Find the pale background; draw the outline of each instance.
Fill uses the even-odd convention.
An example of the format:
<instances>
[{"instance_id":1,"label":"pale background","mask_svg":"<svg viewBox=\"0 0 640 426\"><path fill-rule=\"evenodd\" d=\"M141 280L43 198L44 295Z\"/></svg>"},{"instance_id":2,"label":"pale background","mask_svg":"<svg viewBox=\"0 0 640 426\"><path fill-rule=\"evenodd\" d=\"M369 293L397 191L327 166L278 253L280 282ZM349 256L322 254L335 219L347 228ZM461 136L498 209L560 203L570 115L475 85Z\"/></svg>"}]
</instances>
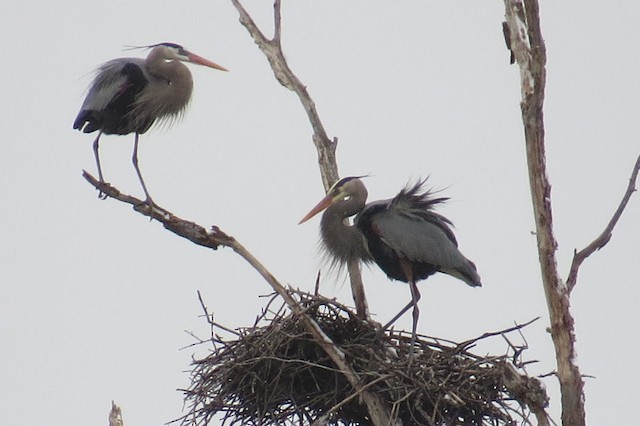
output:
<instances>
[{"instance_id":1,"label":"pale background","mask_svg":"<svg viewBox=\"0 0 640 426\"><path fill-rule=\"evenodd\" d=\"M297 227L298 220L323 196L309 124L296 97L276 83L266 61L238 21L235 9L226 1L116 1L96 3L64 0L57 2L12 2L3 6L0 111L0 197L2 204L0 227L0 412L6 425L106 425L111 398L122 406L127 426L162 424L181 415L181 394L175 389L187 386L190 358L205 348L180 350L194 341L185 331L208 335L195 292L200 289L218 321L232 328L251 325L270 288L231 250L210 251L177 237L118 202L97 200L96 192L80 177L82 168L96 174L90 136L71 130L94 67L111 58L145 53L122 51L124 46L174 41L231 69L229 74L192 66L196 92L187 118L170 130L144 134L139 158L150 191L159 205L205 226L216 224L239 239L283 282L311 291L319 263L317 253L318 219ZM291 66L311 92L329 134L339 137L338 163L342 175L372 174L366 181L372 200L393 196L409 179L427 175L453 199L439 211L454 221L462 251L477 264L485 286L476 290L442 274L421 283L422 294L419 332L459 340L543 316L525 332L530 348L524 357L541 361L529 367L529 374L544 374L555 368L537 259L519 109L520 94L518 68L509 65L501 29L503 2L325 2L284 2L283 42ZM638 116L640 109L640 4L620 1L542 2L542 26L548 49L548 80L545 110L548 159L560 269L565 277L574 248L583 248L602 230L620 199L640 147ZM636 416L640 317L636 303L640 273L640 197L634 197L608 246L584 263L571 303L576 320L578 362L586 380L586 408L590 425L627 424ZM101 150L105 177L123 191L142 196L130 159L133 137L104 137ZM390 282L375 266L364 274L371 310L383 323L410 300L407 285ZM348 284L340 277L323 281L323 293L350 303ZM247 5L262 25L270 28L272 4L253 2ZM559 400L555 378L544 379L552 399L550 410L558 420ZM506 345L497 338L478 352L503 353ZM409 329L411 318L407 314L397 325Z\"/></svg>"}]
</instances>

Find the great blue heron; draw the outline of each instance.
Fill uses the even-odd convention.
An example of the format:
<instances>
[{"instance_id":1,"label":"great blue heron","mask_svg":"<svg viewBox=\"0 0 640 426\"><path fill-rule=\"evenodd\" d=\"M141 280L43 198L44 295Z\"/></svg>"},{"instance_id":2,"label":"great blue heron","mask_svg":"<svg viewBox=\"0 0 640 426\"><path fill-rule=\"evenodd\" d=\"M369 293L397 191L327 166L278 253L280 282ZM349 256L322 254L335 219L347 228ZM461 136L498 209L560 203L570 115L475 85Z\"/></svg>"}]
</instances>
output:
<instances>
[{"instance_id":1,"label":"great blue heron","mask_svg":"<svg viewBox=\"0 0 640 426\"><path fill-rule=\"evenodd\" d=\"M392 279L409 283L413 300L382 328L387 328L413 306L413 319L411 353L415 344L417 324L419 316L418 302L420 295L416 282L424 279L437 272L442 272L458 278L471 286L481 286L481 280L473 263L462 255L457 246L457 242L448 219L432 210L449 198L435 198L430 190L421 192L426 179L403 189L392 199L366 203L368 192L360 177L346 177L335 183L326 196L298 223L303 223L325 209L321 221L321 233L324 248L334 263L341 265L354 259L368 263L374 261ZM345 225L345 219L355 215L354 226Z\"/></svg>"},{"instance_id":2,"label":"great blue heron","mask_svg":"<svg viewBox=\"0 0 640 426\"><path fill-rule=\"evenodd\" d=\"M138 58L118 58L107 62L99 67L78 115L74 121L73 128L88 133L99 131L93 143L93 148L100 181L104 182L98 151L100 135L105 134L123 135L135 133L132 161L146 196L146 202L151 204L152 200L148 192L138 165L137 151L139 135L145 133L157 120L170 122L182 116L191 97L193 86L192 76L188 68L181 62L189 62L220 70L227 71L224 67L188 51L181 46L173 43L162 43L150 46L151 50L146 59Z\"/></svg>"}]
</instances>

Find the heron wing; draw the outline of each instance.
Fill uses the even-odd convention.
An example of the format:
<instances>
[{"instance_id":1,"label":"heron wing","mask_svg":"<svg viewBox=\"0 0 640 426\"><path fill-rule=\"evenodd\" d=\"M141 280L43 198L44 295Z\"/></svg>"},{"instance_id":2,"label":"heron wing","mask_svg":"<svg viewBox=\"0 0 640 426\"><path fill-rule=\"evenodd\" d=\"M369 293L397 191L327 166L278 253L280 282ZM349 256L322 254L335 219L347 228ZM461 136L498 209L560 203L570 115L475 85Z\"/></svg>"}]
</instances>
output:
<instances>
[{"instance_id":1,"label":"heron wing","mask_svg":"<svg viewBox=\"0 0 640 426\"><path fill-rule=\"evenodd\" d=\"M141 125L129 116L134 106L137 95L146 85L148 80L144 73L144 60L137 58L118 58L104 64L99 68L74 124L74 128L81 129L87 134L99 129L106 133L126 134L136 131L142 134L151 123Z\"/></svg>"},{"instance_id":2,"label":"heron wing","mask_svg":"<svg viewBox=\"0 0 640 426\"><path fill-rule=\"evenodd\" d=\"M107 62L98 68L96 76L91 85L88 93L82 106L83 110L103 111L113 100L118 98L127 88L130 84L129 79L130 79L132 66L137 67L142 75L144 60L140 58L118 58Z\"/></svg>"},{"instance_id":3,"label":"heron wing","mask_svg":"<svg viewBox=\"0 0 640 426\"><path fill-rule=\"evenodd\" d=\"M421 262L447 268L459 266L462 260L466 260L459 251L454 241L450 239L441 227L419 217L412 217L400 214L393 210L382 210L373 216L371 221L373 231L392 249L396 252L399 257L414 262Z\"/></svg>"},{"instance_id":4,"label":"heron wing","mask_svg":"<svg viewBox=\"0 0 640 426\"><path fill-rule=\"evenodd\" d=\"M431 265L441 271L458 278L470 285L475 286L481 285L480 279L474 264L470 261L459 251L455 238L447 220L436 213L425 210L416 211L398 205L394 199L369 204L363 213L369 217L371 231L390 249L401 259Z\"/></svg>"}]
</instances>

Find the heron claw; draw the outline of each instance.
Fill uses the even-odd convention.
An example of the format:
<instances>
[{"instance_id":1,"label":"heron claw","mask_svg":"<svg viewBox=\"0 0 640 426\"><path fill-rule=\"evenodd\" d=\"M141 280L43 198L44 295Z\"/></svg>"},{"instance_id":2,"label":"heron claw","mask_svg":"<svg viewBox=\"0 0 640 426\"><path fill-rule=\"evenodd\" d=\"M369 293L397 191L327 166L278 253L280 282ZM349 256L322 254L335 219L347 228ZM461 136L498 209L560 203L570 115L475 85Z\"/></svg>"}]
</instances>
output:
<instances>
[{"instance_id":1,"label":"heron claw","mask_svg":"<svg viewBox=\"0 0 640 426\"><path fill-rule=\"evenodd\" d=\"M134 210L139 211L146 208L149 209L149 216L151 222L154 218L153 211L154 207L158 207L158 205L150 198L152 197L147 197L145 200L138 203L134 205Z\"/></svg>"},{"instance_id":2,"label":"heron claw","mask_svg":"<svg viewBox=\"0 0 640 426\"><path fill-rule=\"evenodd\" d=\"M158 205L149 197L147 197L144 201L138 202L140 203L135 204L135 207L139 207L146 206L150 208L156 207Z\"/></svg>"},{"instance_id":3,"label":"heron claw","mask_svg":"<svg viewBox=\"0 0 640 426\"><path fill-rule=\"evenodd\" d=\"M109 188L109 184L104 181L101 176L99 181L99 185L95 188L98 190L98 198L101 200L106 200L108 197L108 195L105 190L104 192L103 189L105 187Z\"/></svg>"}]
</instances>

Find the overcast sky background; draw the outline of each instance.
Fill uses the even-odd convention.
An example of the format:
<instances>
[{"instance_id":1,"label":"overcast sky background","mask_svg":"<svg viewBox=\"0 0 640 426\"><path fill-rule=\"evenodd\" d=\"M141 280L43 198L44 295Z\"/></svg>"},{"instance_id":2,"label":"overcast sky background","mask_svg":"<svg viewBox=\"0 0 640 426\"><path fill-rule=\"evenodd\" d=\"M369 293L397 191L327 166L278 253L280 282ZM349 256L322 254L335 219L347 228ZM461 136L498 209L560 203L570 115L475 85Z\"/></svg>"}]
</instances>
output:
<instances>
[{"instance_id":1,"label":"overcast sky background","mask_svg":"<svg viewBox=\"0 0 640 426\"><path fill-rule=\"evenodd\" d=\"M12 425L105 425L112 398L122 406L127 426L159 425L182 415L182 395L175 389L188 386L190 357L205 353L205 347L179 350L195 341L185 330L208 336L195 291L200 290L217 321L231 328L251 325L270 287L228 248L213 252L179 238L115 200L101 201L81 176L82 168L96 174L91 144L94 137L71 129L96 65L119 56L145 56L145 52L123 52L123 46L173 41L232 70L228 74L194 66L195 95L185 120L169 130L150 132L141 138L140 163L150 192L158 204L204 226L217 225L240 240L283 282L311 291L320 260L317 255L318 218L298 227L297 222L323 195L309 123L297 98L277 83L265 59L241 25L231 4L225 1L117 1L97 3L64 0L59 2L13 2L3 7L3 64L0 68L0 198L3 204L0 226L0 370L2 423ZM546 374L555 368L536 250L519 106L520 96L518 67L509 65L501 28L504 12L503 2L325 2L283 2L283 42L291 68L309 89L329 135L339 137L338 159L341 175L372 174L366 181L371 200L393 197L408 180L427 175L453 199L439 211L454 222L462 252L477 264L485 286L477 290L441 274L422 283L420 333L461 340L543 316L524 332L530 347L524 357L541 361L528 367L529 374ZM640 4L618 1L542 2L542 26L549 56L545 111L548 158L560 270L565 278L574 248L582 248L601 232L619 202L640 149L638 114L640 110ZM623 424L636 417L640 314L637 307L639 277L640 197L633 197L609 245L585 262L571 300L576 322L578 363L586 379L586 408L590 425ZM106 179L126 193L143 196L130 161L133 136L102 138L101 160ZM373 267L363 273L371 310L382 323L409 301L410 290ZM350 304L349 287L342 277L324 279L321 292ZM270 33L272 4L252 1L246 6ZM559 420L559 396L555 378L545 378L554 418ZM477 351L502 354L507 346L497 338ZM406 314L397 324L409 330L412 316Z\"/></svg>"}]
</instances>

